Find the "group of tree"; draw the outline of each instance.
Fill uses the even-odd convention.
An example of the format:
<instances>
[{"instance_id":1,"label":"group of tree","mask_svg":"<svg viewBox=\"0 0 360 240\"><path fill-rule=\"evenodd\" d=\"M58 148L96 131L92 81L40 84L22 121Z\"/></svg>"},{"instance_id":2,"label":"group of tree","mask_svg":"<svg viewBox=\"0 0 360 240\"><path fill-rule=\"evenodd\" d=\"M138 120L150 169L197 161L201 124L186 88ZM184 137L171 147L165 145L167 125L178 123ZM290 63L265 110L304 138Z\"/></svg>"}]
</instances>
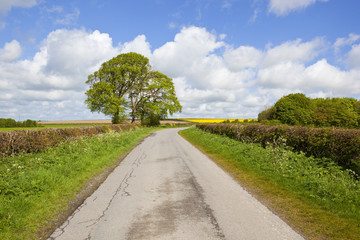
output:
<instances>
[{"instance_id":1,"label":"group of tree","mask_svg":"<svg viewBox=\"0 0 360 240\"><path fill-rule=\"evenodd\" d=\"M7 128L24 127L37 127L37 122L33 120L27 119L27 120L23 122L19 121L15 121L14 119L8 118L0 118L0 128Z\"/></svg>"},{"instance_id":2,"label":"group of tree","mask_svg":"<svg viewBox=\"0 0 360 240\"><path fill-rule=\"evenodd\" d=\"M259 113L258 118L260 122L272 121L290 125L314 126L319 127L333 127L356 128L360 128L360 101L353 98L319 98L311 99L300 93L290 94L281 98L271 107Z\"/></svg>"},{"instance_id":3,"label":"group of tree","mask_svg":"<svg viewBox=\"0 0 360 240\"><path fill-rule=\"evenodd\" d=\"M174 85L171 78L162 73L152 70L149 59L137 53L129 53L121 54L102 64L99 70L90 75L86 83L90 85L90 89L86 91L87 98L85 102L92 112L99 112L111 117L114 124L119 123L121 120L130 116L132 124L137 119L141 119L143 124L150 125L155 125L159 123L159 119L162 119L176 112L180 112L182 107L176 96Z\"/></svg>"}]
</instances>

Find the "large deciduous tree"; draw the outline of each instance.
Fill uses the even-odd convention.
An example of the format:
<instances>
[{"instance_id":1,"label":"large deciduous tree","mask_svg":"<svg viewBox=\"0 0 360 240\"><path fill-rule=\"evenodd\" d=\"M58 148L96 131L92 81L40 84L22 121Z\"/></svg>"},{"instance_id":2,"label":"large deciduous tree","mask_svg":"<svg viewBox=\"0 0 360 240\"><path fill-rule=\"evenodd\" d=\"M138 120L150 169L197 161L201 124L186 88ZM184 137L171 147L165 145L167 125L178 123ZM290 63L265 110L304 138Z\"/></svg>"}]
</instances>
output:
<instances>
[{"instance_id":1,"label":"large deciduous tree","mask_svg":"<svg viewBox=\"0 0 360 240\"><path fill-rule=\"evenodd\" d=\"M176 112L181 111L181 106L176 96L172 79L161 73L156 71L151 71L151 67L147 58L137 53L121 54L114 58L102 64L99 70L89 76L87 82L91 87L86 93L87 97L86 102L89 109L93 112L101 112L108 116L112 116L112 123L119 123L121 117L124 117L126 112L129 112L132 124L138 116L141 118L150 114L162 115L163 116L171 115Z\"/></svg>"},{"instance_id":2,"label":"large deciduous tree","mask_svg":"<svg viewBox=\"0 0 360 240\"><path fill-rule=\"evenodd\" d=\"M176 96L174 85L172 79L161 73L157 71L152 71L148 76L147 81L140 87L134 89L134 91L129 94L131 111L132 122L137 116L142 120L147 117L153 116L155 115L164 118L168 116L168 114L172 115L174 113L180 111L182 107Z\"/></svg>"}]
</instances>

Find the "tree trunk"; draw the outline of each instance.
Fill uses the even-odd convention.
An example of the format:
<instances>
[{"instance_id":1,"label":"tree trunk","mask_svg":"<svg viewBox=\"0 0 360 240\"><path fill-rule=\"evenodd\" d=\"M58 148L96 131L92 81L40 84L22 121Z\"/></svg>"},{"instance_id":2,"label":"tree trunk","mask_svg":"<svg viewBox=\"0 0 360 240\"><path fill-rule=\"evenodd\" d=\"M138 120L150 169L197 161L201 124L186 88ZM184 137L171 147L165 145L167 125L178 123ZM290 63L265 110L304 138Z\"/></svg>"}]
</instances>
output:
<instances>
[{"instance_id":1,"label":"tree trunk","mask_svg":"<svg viewBox=\"0 0 360 240\"><path fill-rule=\"evenodd\" d=\"M135 121L135 116L133 114L132 117L131 123L132 125Z\"/></svg>"},{"instance_id":2,"label":"tree trunk","mask_svg":"<svg viewBox=\"0 0 360 240\"><path fill-rule=\"evenodd\" d=\"M113 114L112 120L112 124L119 124L120 122L119 110L118 109L114 115Z\"/></svg>"},{"instance_id":3,"label":"tree trunk","mask_svg":"<svg viewBox=\"0 0 360 240\"><path fill-rule=\"evenodd\" d=\"M135 122L136 112L135 108L134 110L133 108L131 115L132 116L131 123L132 124Z\"/></svg>"}]
</instances>

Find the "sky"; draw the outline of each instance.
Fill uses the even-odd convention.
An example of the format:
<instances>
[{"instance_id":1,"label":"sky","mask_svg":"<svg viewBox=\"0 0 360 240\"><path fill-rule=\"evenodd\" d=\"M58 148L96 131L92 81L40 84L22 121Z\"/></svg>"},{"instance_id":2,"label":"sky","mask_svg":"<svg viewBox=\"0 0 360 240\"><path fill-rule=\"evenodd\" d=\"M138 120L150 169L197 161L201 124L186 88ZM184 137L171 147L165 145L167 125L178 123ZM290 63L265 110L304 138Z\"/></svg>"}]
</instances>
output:
<instances>
[{"instance_id":1,"label":"sky","mask_svg":"<svg viewBox=\"0 0 360 240\"><path fill-rule=\"evenodd\" d=\"M130 0L0 0L0 118L12 118L18 121L29 119L46 121L63 120L109 119L109 116L90 112L84 102L86 98L85 91L90 87L85 83L88 76L98 70L102 63L122 53L137 52L149 58L152 68L165 74L173 79L177 96L183 107L182 112L174 114L172 118L225 118L242 119L257 118L258 113L271 106L280 98L291 93L303 93L312 98L324 97L347 97L360 98L360 0Z\"/></svg>"}]
</instances>

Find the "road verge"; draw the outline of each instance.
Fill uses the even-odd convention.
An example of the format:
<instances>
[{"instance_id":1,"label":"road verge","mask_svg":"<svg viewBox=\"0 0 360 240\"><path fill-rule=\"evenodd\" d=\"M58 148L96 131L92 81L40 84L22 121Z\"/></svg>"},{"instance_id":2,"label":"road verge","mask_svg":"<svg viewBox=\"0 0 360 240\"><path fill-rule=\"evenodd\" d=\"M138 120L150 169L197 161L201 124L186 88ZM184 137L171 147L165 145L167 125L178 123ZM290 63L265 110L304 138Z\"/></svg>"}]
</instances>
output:
<instances>
[{"instance_id":1,"label":"road verge","mask_svg":"<svg viewBox=\"0 0 360 240\"><path fill-rule=\"evenodd\" d=\"M308 197L304 190L290 186L288 181L274 176L274 171L266 169L266 165L257 165L257 159L261 159L267 154L262 147L256 144L247 144L236 141L223 136L208 133L195 128L190 128L179 133L183 137L212 159L235 179L261 202L279 216L297 231L308 239L357 239L360 234L360 228L359 221L355 218L347 216L344 214L337 214L327 209L317 201Z\"/></svg>"}]
</instances>

